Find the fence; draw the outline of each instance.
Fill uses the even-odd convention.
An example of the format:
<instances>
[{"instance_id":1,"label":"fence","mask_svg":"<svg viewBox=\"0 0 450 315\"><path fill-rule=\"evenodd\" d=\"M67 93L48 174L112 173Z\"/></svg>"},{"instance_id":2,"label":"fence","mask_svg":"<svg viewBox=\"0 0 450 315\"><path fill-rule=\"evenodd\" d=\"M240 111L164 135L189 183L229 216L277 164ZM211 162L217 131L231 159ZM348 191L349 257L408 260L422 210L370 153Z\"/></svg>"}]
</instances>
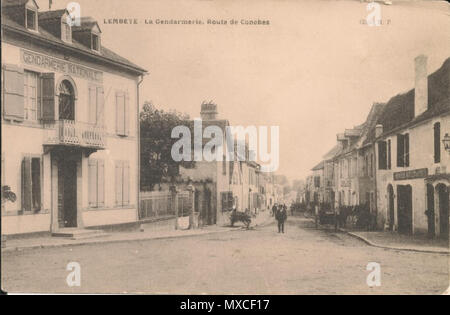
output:
<instances>
[{"instance_id":1,"label":"fence","mask_svg":"<svg viewBox=\"0 0 450 315\"><path fill-rule=\"evenodd\" d=\"M174 195L169 191L154 191L152 192L142 192L141 194L139 211L140 219L155 218L171 216L175 216L175 204ZM178 200L178 216L186 216L190 214L192 206L192 202L190 202L189 193L188 191L177 192L176 197Z\"/></svg>"}]
</instances>

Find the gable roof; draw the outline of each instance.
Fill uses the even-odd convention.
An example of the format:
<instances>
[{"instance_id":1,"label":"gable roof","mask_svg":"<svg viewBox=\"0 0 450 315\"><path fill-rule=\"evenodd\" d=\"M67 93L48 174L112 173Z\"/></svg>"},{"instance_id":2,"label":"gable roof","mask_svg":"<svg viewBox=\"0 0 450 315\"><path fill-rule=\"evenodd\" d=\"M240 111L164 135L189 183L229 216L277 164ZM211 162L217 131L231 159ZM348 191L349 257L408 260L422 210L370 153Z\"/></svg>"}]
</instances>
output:
<instances>
[{"instance_id":1,"label":"gable roof","mask_svg":"<svg viewBox=\"0 0 450 315\"><path fill-rule=\"evenodd\" d=\"M322 161L314 167L312 169L313 171L318 170L324 169L324 161Z\"/></svg>"},{"instance_id":2,"label":"gable roof","mask_svg":"<svg viewBox=\"0 0 450 315\"><path fill-rule=\"evenodd\" d=\"M376 123L383 125L383 136L396 129L405 127L415 123L438 116L446 112L450 111L450 58L447 58L441 67L433 73L428 76L428 110L415 118L414 99L415 97L414 88L405 93L394 96L387 102L384 110Z\"/></svg>"},{"instance_id":3,"label":"gable roof","mask_svg":"<svg viewBox=\"0 0 450 315\"><path fill-rule=\"evenodd\" d=\"M44 20L56 19L60 19L65 13L67 13L69 12L65 9L60 9L62 10L57 10L49 11L39 12L38 17L39 15L39 21Z\"/></svg>"},{"instance_id":4,"label":"gable roof","mask_svg":"<svg viewBox=\"0 0 450 315\"><path fill-rule=\"evenodd\" d=\"M147 70L133 63L127 59L117 54L103 45L99 52L93 52L87 47L83 45L74 39L72 39L72 43L66 43L60 38L52 34L39 25L39 32L30 32L25 26L18 23L10 18L2 12L2 22L1 20L2 30L9 30L13 32L16 32L31 38L45 41L53 45L56 45L61 48L78 52L90 58L100 59L103 61L119 66L124 67L140 74L147 73ZM61 13L60 12L52 14L48 13L51 16L55 16ZM2 5L3 7L3 0Z\"/></svg>"},{"instance_id":5,"label":"gable roof","mask_svg":"<svg viewBox=\"0 0 450 315\"><path fill-rule=\"evenodd\" d=\"M7 7L22 6L26 5L30 0L2 0L1 3L2 7ZM37 1L32 0L38 8L40 8L39 7L36 2Z\"/></svg>"}]
</instances>

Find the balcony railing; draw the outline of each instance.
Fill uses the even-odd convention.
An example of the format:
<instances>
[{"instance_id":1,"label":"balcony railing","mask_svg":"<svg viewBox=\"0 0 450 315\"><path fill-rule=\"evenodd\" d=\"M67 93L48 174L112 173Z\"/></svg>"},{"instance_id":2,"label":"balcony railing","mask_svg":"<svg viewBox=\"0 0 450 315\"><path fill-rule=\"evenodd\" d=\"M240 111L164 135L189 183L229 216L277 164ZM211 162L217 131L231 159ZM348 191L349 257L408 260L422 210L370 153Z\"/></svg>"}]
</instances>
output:
<instances>
[{"instance_id":1,"label":"balcony railing","mask_svg":"<svg viewBox=\"0 0 450 315\"><path fill-rule=\"evenodd\" d=\"M47 127L44 143L48 145L65 145L78 146L92 148L106 148L106 140L104 128L91 124L69 120L60 120Z\"/></svg>"}]
</instances>

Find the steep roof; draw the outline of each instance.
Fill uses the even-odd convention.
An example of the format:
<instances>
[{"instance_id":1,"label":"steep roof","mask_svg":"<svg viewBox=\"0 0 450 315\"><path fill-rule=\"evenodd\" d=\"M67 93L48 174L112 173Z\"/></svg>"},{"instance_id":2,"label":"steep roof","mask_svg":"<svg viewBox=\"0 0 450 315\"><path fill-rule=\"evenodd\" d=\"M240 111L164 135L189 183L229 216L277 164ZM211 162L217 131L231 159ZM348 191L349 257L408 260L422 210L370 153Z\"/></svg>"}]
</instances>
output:
<instances>
[{"instance_id":1,"label":"steep roof","mask_svg":"<svg viewBox=\"0 0 450 315\"><path fill-rule=\"evenodd\" d=\"M148 71L135 64L102 45L100 52L92 52L90 49L73 39L71 43L66 43L60 38L52 34L39 25L39 32L30 32L25 26L18 23L10 18L5 14L2 13L2 29L4 28L24 34L34 38L44 40L63 48L72 50L75 49L83 54L97 59L100 58L107 62L111 62L119 66L125 66L139 73L145 73ZM61 12L49 14L47 16L55 16ZM3 0L2 5L3 7Z\"/></svg>"},{"instance_id":2,"label":"steep roof","mask_svg":"<svg viewBox=\"0 0 450 315\"><path fill-rule=\"evenodd\" d=\"M60 9L62 10L57 10L49 11L39 12L38 17L39 15L39 20L46 20L55 19L59 19L67 12L69 12L65 9Z\"/></svg>"},{"instance_id":3,"label":"steep roof","mask_svg":"<svg viewBox=\"0 0 450 315\"><path fill-rule=\"evenodd\" d=\"M414 111L414 88L405 93L394 96L387 102L384 111L380 116L377 123L383 125L383 134L387 134L395 129L413 124L434 117L438 116L450 110L450 58L448 58L438 70L428 76L428 110L416 117Z\"/></svg>"},{"instance_id":4,"label":"steep roof","mask_svg":"<svg viewBox=\"0 0 450 315\"><path fill-rule=\"evenodd\" d=\"M324 169L324 161L322 161L314 167L312 169L313 171L318 170Z\"/></svg>"}]
</instances>

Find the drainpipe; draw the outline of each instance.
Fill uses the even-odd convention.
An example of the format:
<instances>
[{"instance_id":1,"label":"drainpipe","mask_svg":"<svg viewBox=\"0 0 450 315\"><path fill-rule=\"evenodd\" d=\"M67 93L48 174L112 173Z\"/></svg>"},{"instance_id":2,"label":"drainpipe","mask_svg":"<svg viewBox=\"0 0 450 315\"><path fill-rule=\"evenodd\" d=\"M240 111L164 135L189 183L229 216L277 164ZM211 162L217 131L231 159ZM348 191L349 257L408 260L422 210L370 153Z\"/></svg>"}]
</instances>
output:
<instances>
[{"instance_id":1,"label":"drainpipe","mask_svg":"<svg viewBox=\"0 0 450 315\"><path fill-rule=\"evenodd\" d=\"M137 149L137 199L136 203L137 213L137 221L141 220L140 219L140 144L140 104L139 89L140 85L143 81L144 77L144 73L139 76L139 80L137 83L136 97L137 103L137 115L136 113L137 121L137 144L138 142Z\"/></svg>"}]
</instances>

